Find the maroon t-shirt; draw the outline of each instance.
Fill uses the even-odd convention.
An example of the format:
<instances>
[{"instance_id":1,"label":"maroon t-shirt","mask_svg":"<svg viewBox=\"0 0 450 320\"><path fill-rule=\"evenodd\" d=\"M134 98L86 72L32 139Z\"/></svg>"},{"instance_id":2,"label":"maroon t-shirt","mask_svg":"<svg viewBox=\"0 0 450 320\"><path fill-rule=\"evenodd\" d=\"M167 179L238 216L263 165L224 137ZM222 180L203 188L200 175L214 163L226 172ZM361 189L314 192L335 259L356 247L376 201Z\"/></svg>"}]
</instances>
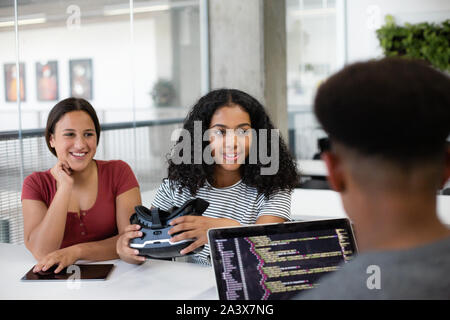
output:
<instances>
[{"instance_id":1,"label":"maroon t-shirt","mask_svg":"<svg viewBox=\"0 0 450 320\"><path fill-rule=\"evenodd\" d=\"M119 160L105 161L99 160L95 160L98 168L98 187L97 198L93 206L87 210L80 210L80 215L76 212L67 212L67 217L64 235L61 248L63 248L80 243L103 240L114 236L118 234L116 219L116 197L125 192L135 187L139 187L137 180L129 165L123 161ZM35 172L30 175L24 180L21 199L39 200L43 202L49 207L55 195L57 188L57 183L49 170L42 172Z\"/></svg>"}]
</instances>

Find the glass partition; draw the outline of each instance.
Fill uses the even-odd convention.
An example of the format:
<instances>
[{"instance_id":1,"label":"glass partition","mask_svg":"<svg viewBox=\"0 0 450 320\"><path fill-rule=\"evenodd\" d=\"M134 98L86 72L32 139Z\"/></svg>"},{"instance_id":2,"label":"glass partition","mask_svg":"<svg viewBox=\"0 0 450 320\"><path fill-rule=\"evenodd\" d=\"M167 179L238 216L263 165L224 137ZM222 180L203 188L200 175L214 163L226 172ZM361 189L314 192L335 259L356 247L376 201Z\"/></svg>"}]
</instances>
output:
<instances>
[{"instance_id":1,"label":"glass partition","mask_svg":"<svg viewBox=\"0 0 450 320\"><path fill-rule=\"evenodd\" d=\"M287 59L287 83L288 89L287 93L289 120L291 147L298 159L312 159L318 151L318 139L325 136L316 121L312 112L313 101L317 88L324 79L343 66L345 59L345 0L286 0Z\"/></svg>"},{"instance_id":2,"label":"glass partition","mask_svg":"<svg viewBox=\"0 0 450 320\"><path fill-rule=\"evenodd\" d=\"M20 197L23 179L30 173L49 169L57 159L48 151L43 134L48 113L58 101L71 96L86 98L96 110L104 130L97 150L96 159L122 159L131 165L138 179L143 193L156 188L166 173L166 156L171 146L170 136L173 130L180 125L190 106L208 89L202 76L209 73L204 70L206 56L200 52L207 39L201 37L201 30L207 29L207 21L199 16L205 0L168 0L164 1L144 0L77 0L73 1L65 0L9 0L0 2L0 63L2 70L0 93L0 242L23 243L23 226Z\"/></svg>"},{"instance_id":3,"label":"glass partition","mask_svg":"<svg viewBox=\"0 0 450 320\"><path fill-rule=\"evenodd\" d=\"M134 1L130 4L129 0L70 1L66 0L33 2L17 0L18 23L18 56L21 68L22 128L27 129L44 127L48 112L57 101L70 96L83 97L90 101L98 112L101 122L105 123L184 116L189 105L201 95L200 29L199 1ZM0 8L0 62L4 70L3 89L0 98L0 131L18 130L17 109L13 78L16 66L14 19L14 1L9 1Z\"/></svg>"}]
</instances>

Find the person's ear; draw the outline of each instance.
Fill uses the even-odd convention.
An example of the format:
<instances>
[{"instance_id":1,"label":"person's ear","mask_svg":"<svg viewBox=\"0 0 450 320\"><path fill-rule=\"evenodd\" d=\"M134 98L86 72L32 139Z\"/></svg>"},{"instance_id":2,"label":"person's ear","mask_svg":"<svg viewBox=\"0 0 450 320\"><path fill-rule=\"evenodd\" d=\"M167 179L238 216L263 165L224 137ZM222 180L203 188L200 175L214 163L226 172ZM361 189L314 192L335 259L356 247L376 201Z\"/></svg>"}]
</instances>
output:
<instances>
[{"instance_id":1,"label":"person's ear","mask_svg":"<svg viewBox=\"0 0 450 320\"><path fill-rule=\"evenodd\" d=\"M446 183L450 178L450 147L447 147L445 155L444 164L444 173L443 180L441 184L440 188L443 188Z\"/></svg>"},{"instance_id":2,"label":"person's ear","mask_svg":"<svg viewBox=\"0 0 450 320\"><path fill-rule=\"evenodd\" d=\"M338 155L332 152L326 151L321 154L322 161L324 161L328 171L328 175L327 178L330 185L332 189L338 192L342 192L345 191L345 182L344 175L342 171L342 167L341 160Z\"/></svg>"},{"instance_id":3,"label":"person's ear","mask_svg":"<svg viewBox=\"0 0 450 320\"><path fill-rule=\"evenodd\" d=\"M50 146L54 149L55 149L54 134L51 134L49 138L49 140Z\"/></svg>"}]
</instances>

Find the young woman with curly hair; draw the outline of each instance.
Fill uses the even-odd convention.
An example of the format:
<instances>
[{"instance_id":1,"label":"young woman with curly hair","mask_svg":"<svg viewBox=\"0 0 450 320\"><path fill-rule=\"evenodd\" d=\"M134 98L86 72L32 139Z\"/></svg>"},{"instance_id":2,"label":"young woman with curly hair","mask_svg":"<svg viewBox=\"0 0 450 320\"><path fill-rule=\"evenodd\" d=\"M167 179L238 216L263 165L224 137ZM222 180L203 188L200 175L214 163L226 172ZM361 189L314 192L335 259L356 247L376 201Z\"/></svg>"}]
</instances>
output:
<instances>
[{"instance_id":1,"label":"young woman with curly hair","mask_svg":"<svg viewBox=\"0 0 450 320\"><path fill-rule=\"evenodd\" d=\"M184 122L183 129L189 137L181 134L168 161L168 178L164 179L152 203L152 207L168 210L174 206L179 207L188 200L199 197L209 202L209 206L202 216L185 216L173 220L170 234L179 233L171 238L172 242L193 238L197 240L180 253L185 254L205 244L203 251L190 257L192 262L209 264L209 247L207 243L207 230L211 228L255 224L284 222L291 219L290 214L291 191L298 184L299 178L295 164L282 138L272 124L264 108L256 99L241 91L233 89L219 89L206 94L193 107ZM117 250L123 260L134 263L143 262L145 258L138 256L138 252L128 246L130 239L140 236L139 225L130 225L117 244ZM201 150L198 145L199 128L201 128ZM188 161L175 161L177 156ZM213 161L208 162L208 155Z\"/></svg>"}]
</instances>

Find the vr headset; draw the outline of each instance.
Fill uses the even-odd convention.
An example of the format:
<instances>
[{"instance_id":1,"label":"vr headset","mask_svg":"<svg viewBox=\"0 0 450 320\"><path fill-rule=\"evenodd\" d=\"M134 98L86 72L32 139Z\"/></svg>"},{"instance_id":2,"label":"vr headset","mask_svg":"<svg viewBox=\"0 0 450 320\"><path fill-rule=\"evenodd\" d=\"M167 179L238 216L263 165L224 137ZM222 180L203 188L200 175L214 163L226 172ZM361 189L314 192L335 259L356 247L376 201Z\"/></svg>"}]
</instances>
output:
<instances>
[{"instance_id":1,"label":"vr headset","mask_svg":"<svg viewBox=\"0 0 450 320\"><path fill-rule=\"evenodd\" d=\"M159 259L167 259L181 256L180 251L193 243L196 239L188 239L175 242L169 242L170 238L178 234L169 235L168 232L172 226L168 224L176 218L188 215L201 216L203 212L207 209L209 203L203 199L197 198L186 202L180 207L174 207L168 211L164 211L158 208L149 209L143 206L135 206L135 212L130 218L131 224L137 224L141 226L142 237L130 240L130 247L138 250L140 256L146 256ZM200 252L204 248L201 246L187 254L188 255Z\"/></svg>"}]
</instances>

